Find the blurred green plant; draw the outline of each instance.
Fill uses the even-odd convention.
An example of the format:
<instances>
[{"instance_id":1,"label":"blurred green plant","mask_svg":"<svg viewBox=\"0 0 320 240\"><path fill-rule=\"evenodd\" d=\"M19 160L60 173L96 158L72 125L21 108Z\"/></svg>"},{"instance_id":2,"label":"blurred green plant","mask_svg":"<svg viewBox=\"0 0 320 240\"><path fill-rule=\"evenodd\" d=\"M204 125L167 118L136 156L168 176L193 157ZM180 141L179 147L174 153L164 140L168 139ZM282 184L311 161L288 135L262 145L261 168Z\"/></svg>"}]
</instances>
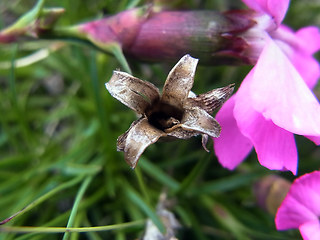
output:
<instances>
[{"instance_id":1,"label":"blurred green plant","mask_svg":"<svg viewBox=\"0 0 320 240\"><path fill-rule=\"evenodd\" d=\"M275 231L273 216L258 207L252 191L253 182L271 173L257 163L255 154L233 172L222 168L217 162L213 153L203 152L199 139L158 143L150 147L143 155L136 170L131 170L124 161L122 153L116 152L116 139L137 117L108 94L104 86L118 65L115 58L84 45L42 40L37 42L27 41L9 45L0 45L0 220L8 221L0 227L0 239L93 239L135 239L143 236L146 219L151 219L160 230L165 231L162 221L156 213L156 207L161 193L167 193L166 206L175 216L182 225L177 234L178 239L300 239L298 231L280 232ZM133 6L145 4L149 1L126 0L112 1L99 0L87 1L46 1L45 7L63 7L66 11L58 24L73 24L107 14L113 14ZM200 93L235 82L238 87L249 67L200 67L196 71L194 91ZM292 0L286 23L295 27L319 24L319 2L313 1L303 4ZM135 76L161 86L172 65L167 63L149 64L131 61L130 65ZM33 7L36 1L6 0L0 3L0 26L4 28ZM297 137L300 153L299 171L301 175L319 165L319 150L304 139ZM235 7L235 1L189 1L176 1L177 8L226 10ZM289 179L293 177L286 173L278 173Z\"/></svg>"}]
</instances>

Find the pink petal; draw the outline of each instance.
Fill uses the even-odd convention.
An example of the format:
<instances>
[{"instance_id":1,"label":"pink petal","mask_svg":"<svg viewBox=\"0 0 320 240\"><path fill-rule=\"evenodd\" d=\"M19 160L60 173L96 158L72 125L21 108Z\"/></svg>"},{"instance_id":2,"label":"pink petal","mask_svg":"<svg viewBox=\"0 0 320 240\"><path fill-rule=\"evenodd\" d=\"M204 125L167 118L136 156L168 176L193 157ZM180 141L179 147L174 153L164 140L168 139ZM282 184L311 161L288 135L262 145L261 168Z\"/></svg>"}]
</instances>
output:
<instances>
[{"instance_id":1,"label":"pink petal","mask_svg":"<svg viewBox=\"0 0 320 240\"><path fill-rule=\"evenodd\" d=\"M222 130L219 138L214 138L214 149L218 159L221 165L231 170L232 170L241 163L250 152L252 148L252 144L249 139L243 136L239 130L236 122L233 116L234 100L236 99L232 96L222 107L219 111L216 116L217 121L220 123Z\"/></svg>"},{"instance_id":2,"label":"pink petal","mask_svg":"<svg viewBox=\"0 0 320 240\"><path fill-rule=\"evenodd\" d=\"M320 171L314 171L314 172L307 174L304 175L297 179L292 186L290 190L289 194L299 202L305 206L312 212L319 217L320 215Z\"/></svg>"},{"instance_id":3,"label":"pink petal","mask_svg":"<svg viewBox=\"0 0 320 240\"><path fill-rule=\"evenodd\" d=\"M299 42L303 43L307 43L308 44L303 44L306 51L306 53L310 54L310 55L320 50L320 31L318 27L310 26L308 27L302 28L297 31L296 34L297 39L299 39Z\"/></svg>"},{"instance_id":4,"label":"pink petal","mask_svg":"<svg viewBox=\"0 0 320 240\"><path fill-rule=\"evenodd\" d=\"M274 32L271 35L273 39L281 49L285 53L301 76L311 90L315 86L320 76L320 67L318 62L312 55L320 49L320 33L318 28L314 27L309 27L303 28L296 32L296 33L286 26L282 25Z\"/></svg>"},{"instance_id":5,"label":"pink petal","mask_svg":"<svg viewBox=\"0 0 320 240\"><path fill-rule=\"evenodd\" d=\"M257 111L262 113L266 119L270 119L278 126L285 129L290 132L302 135L320 136L320 107L319 103L313 94L307 86L297 71L288 59L273 41L269 39L266 44L255 67L250 85L250 93L253 108Z\"/></svg>"},{"instance_id":6,"label":"pink petal","mask_svg":"<svg viewBox=\"0 0 320 240\"><path fill-rule=\"evenodd\" d=\"M281 205L278 210L275 221L278 230L282 230L299 227L300 225L310 221L317 220L318 222L318 216L320 216L320 171L316 171L304 175L295 180L292 185L289 192Z\"/></svg>"},{"instance_id":7,"label":"pink petal","mask_svg":"<svg viewBox=\"0 0 320 240\"><path fill-rule=\"evenodd\" d=\"M310 55L305 55L300 52L295 51L292 55L290 59L292 63L303 79L308 87L311 89L313 89L317 83L319 79L320 75L320 67L318 61L315 59Z\"/></svg>"},{"instance_id":8,"label":"pink petal","mask_svg":"<svg viewBox=\"0 0 320 240\"><path fill-rule=\"evenodd\" d=\"M320 32L318 28L310 26L311 27L306 27L299 30L295 33L296 41L300 43L300 51L294 51L293 55L290 59L293 64L296 68L311 90L317 83L319 79L320 75L320 67L318 61L311 55L320 50Z\"/></svg>"},{"instance_id":9,"label":"pink petal","mask_svg":"<svg viewBox=\"0 0 320 240\"><path fill-rule=\"evenodd\" d=\"M253 109L252 105L252 101L249 94L253 75L251 71L240 87L236 95L236 101L234 111L234 115L242 134L251 140L257 153L260 164L270 169L281 170L289 170L294 174L296 174L297 168L297 154L295 142L293 134L277 126L270 120L265 119L263 115Z\"/></svg>"},{"instance_id":10,"label":"pink petal","mask_svg":"<svg viewBox=\"0 0 320 240\"><path fill-rule=\"evenodd\" d=\"M302 224L311 220L314 220L318 218L309 210L303 205L296 201L293 197L289 195L291 193L289 193L279 208L276 214L275 222L277 230L286 230L290 229L297 228Z\"/></svg>"},{"instance_id":11,"label":"pink petal","mask_svg":"<svg viewBox=\"0 0 320 240\"><path fill-rule=\"evenodd\" d=\"M289 4L289 0L242 0L248 7L258 12L260 12L268 14L275 18L276 21L279 26L281 23L287 11Z\"/></svg>"},{"instance_id":12,"label":"pink petal","mask_svg":"<svg viewBox=\"0 0 320 240\"><path fill-rule=\"evenodd\" d=\"M319 240L320 238L320 225L319 220L315 220L305 223L299 227L300 232L304 240Z\"/></svg>"}]
</instances>

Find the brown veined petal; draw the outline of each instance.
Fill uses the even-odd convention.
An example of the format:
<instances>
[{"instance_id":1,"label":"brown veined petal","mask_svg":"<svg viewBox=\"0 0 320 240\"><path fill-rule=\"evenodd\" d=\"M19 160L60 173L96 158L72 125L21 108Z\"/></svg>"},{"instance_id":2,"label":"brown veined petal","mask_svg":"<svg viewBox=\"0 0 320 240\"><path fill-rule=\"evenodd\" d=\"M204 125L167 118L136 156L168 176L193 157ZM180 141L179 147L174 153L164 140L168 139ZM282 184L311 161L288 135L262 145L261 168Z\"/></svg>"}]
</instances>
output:
<instances>
[{"instance_id":1,"label":"brown veined petal","mask_svg":"<svg viewBox=\"0 0 320 240\"><path fill-rule=\"evenodd\" d=\"M187 99L189 93L193 85L195 72L198 61L198 59L194 58L193 59L190 55L186 55L179 60L179 61L173 68L168 75L168 76L164 85L161 101L179 108L182 108L186 99Z\"/></svg>"},{"instance_id":2,"label":"brown veined petal","mask_svg":"<svg viewBox=\"0 0 320 240\"><path fill-rule=\"evenodd\" d=\"M127 73L118 71L114 71L112 76L110 80L105 84L107 89L112 96L121 102L125 105L134 110L141 115L154 101L157 101L160 97L159 91L153 84L134 77Z\"/></svg>"},{"instance_id":3,"label":"brown veined petal","mask_svg":"<svg viewBox=\"0 0 320 240\"><path fill-rule=\"evenodd\" d=\"M230 85L225 87L214 89L206 93L202 94L199 95L193 98L188 98L186 102L185 107L192 107L196 106L201 108L205 110L207 113L212 114L214 110L215 110L221 107L224 102L230 97L234 89L234 84L230 84Z\"/></svg>"},{"instance_id":4,"label":"brown veined petal","mask_svg":"<svg viewBox=\"0 0 320 240\"><path fill-rule=\"evenodd\" d=\"M185 110L184 116L183 117L181 121L181 127L184 129L197 132L202 134L206 134L210 136L211 137L218 137L220 136L221 128L218 122L209 114L204 110L197 107Z\"/></svg>"},{"instance_id":5,"label":"brown veined petal","mask_svg":"<svg viewBox=\"0 0 320 240\"><path fill-rule=\"evenodd\" d=\"M181 139L188 139L194 136L196 136L200 134L201 133L197 132L187 129L183 129L183 124L178 124L178 125L171 127L173 128L167 129L165 131L167 134L167 136L173 137Z\"/></svg>"},{"instance_id":6,"label":"brown veined petal","mask_svg":"<svg viewBox=\"0 0 320 240\"><path fill-rule=\"evenodd\" d=\"M166 135L164 132L156 128L149 124L147 118L143 117L136 121L130 126L129 130L118 138L117 146L117 150L124 152L126 162L133 168L135 168L139 159L141 155L148 146L154 143L161 137Z\"/></svg>"}]
</instances>

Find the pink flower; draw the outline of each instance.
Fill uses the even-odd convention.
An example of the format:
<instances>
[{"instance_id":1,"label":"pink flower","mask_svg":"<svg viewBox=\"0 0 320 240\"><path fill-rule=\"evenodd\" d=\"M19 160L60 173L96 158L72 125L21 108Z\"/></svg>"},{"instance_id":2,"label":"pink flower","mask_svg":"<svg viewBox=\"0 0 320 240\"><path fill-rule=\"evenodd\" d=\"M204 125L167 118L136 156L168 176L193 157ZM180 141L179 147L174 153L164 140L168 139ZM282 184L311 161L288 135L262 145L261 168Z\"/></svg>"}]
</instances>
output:
<instances>
[{"instance_id":1,"label":"pink flower","mask_svg":"<svg viewBox=\"0 0 320 240\"><path fill-rule=\"evenodd\" d=\"M320 104L310 89L315 86L320 75L319 65L311 55L320 49L320 31L315 27L307 27L295 32L280 24L287 10L289 1L267 0L242 0L255 11L257 22L257 29L250 29L246 34L246 38L256 44L255 52L260 55L255 66L245 78L236 94L225 103L216 116L217 120L221 123L222 129L220 138L214 140L214 148L219 161L226 168L233 169L244 160L254 146L259 162L264 166L270 169L281 170L289 170L296 175L297 169L297 152L293 133L303 135L320 145ZM256 40L260 38L260 42Z\"/></svg>"},{"instance_id":2,"label":"pink flower","mask_svg":"<svg viewBox=\"0 0 320 240\"><path fill-rule=\"evenodd\" d=\"M320 171L316 171L304 175L296 179L291 186L289 192L279 208L277 212L275 220L276 228L279 230L284 230L296 228L299 228L301 234L304 240L316 240L320 239L320 224L319 220L320 214Z\"/></svg>"}]
</instances>

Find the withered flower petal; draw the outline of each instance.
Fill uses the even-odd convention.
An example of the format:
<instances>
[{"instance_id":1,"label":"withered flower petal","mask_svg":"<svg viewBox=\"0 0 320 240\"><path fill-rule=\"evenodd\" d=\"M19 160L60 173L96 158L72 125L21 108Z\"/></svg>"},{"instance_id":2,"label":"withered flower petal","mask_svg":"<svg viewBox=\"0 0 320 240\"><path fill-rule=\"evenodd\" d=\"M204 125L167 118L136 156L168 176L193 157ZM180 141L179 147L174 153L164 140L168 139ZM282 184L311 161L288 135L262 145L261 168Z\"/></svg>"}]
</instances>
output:
<instances>
[{"instance_id":1,"label":"withered flower petal","mask_svg":"<svg viewBox=\"0 0 320 240\"><path fill-rule=\"evenodd\" d=\"M198 61L198 59L193 58L189 55L184 55L186 56L182 57L169 73L163 88L163 92L162 94L161 101L179 108L182 108L186 99L187 99L189 93L193 85L195 72Z\"/></svg>"},{"instance_id":2,"label":"withered flower petal","mask_svg":"<svg viewBox=\"0 0 320 240\"><path fill-rule=\"evenodd\" d=\"M185 112L183 116L181 127L184 129L193 131L198 132L202 134L206 134L210 136L211 137L219 137L221 129L221 128L218 122L210 115L204 110L196 107L197 108L189 109L185 110Z\"/></svg>"},{"instance_id":3,"label":"withered flower petal","mask_svg":"<svg viewBox=\"0 0 320 240\"><path fill-rule=\"evenodd\" d=\"M161 137L165 136L164 132L156 128L149 123L147 118L142 117L138 120L134 122L126 132L118 138L118 144L117 142L118 147L117 149L124 152L126 162L133 168L135 168L139 158L146 148L150 145L154 143Z\"/></svg>"},{"instance_id":4,"label":"withered flower petal","mask_svg":"<svg viewBox=\"0 0 320 240\"><path fill-rule=\"evenodd\" d=\"M118 71L114 71L113 75L108 83L105 84L106 88L112 96L133 110L142 115L148 107L154 102L160 98L159 90L152 83L144 81L134 77L127 73Z\"/></svg>"},{"instance_id":5,"label":"withered flower petal","mask_svg":"<svg viewBox=\"0 0 320 240\"><path fill-rule=\"evenodd\" d=\"M233 85L213 90L209 92L197 96L191 92L194 79L195 71L198 60L186 54L174 67L170 72L166 80L161 98L158 90L153 84L139 79L123 72L115 71L109 82L105 85L110 94L121 102L141 115L140 119L133 122L128 130L117 139L117 150L124 152L126 161L132 168L136 167L138 160L143 152L150 144L154 143L161 137L185 139L201 134L203 148L207 151L206 144L208 140L208 136L213 137L219 137L221 129L220 125L210 114L232 95Z\"/></svg>"},{"instance_id":6,"label":"withered flower petal","mask_svg":"<svg viewBox=\"0 0 320 240\"><path fill-rule=\"evenodd\" d=\"M215 89L203 94L201 94L193 98L188 98L186 103L185 106L197 106L205 110L207 113L212 114L214 110L219 109L222 105L231 95L233 91L234 84L230 84L229 86Z\"/></svg>"}]
</instances>

